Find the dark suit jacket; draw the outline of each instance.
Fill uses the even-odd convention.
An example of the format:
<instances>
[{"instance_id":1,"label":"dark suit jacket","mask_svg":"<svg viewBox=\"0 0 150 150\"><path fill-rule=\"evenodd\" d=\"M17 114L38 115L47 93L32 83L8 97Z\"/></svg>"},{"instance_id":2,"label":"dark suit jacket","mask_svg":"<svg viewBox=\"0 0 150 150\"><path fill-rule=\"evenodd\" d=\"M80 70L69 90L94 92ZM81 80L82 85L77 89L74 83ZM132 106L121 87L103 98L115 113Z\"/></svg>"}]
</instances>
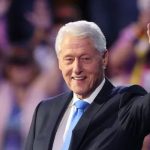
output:
<instances>
[{"instance_id":1,"label":"dark suit jacket","mask_svg":"<svg viewBox=\"0 0 150 150\"><path fill-rule=\"evenodd\" d=\"M135 85L129 87L121 88L116 88L106 79L104 86L94 101L83 115L76 126L74 130L70 148L69 150L140 150L144 136L150 132L150 95L145 93L147 92L139 86ZM72 97L72 91L58 96L46 101L41 102L37 107L35 111L32 123L28 137L25 150L51 150L56 132L60 122L67 107Z\"/></svg>"}]
</instances>

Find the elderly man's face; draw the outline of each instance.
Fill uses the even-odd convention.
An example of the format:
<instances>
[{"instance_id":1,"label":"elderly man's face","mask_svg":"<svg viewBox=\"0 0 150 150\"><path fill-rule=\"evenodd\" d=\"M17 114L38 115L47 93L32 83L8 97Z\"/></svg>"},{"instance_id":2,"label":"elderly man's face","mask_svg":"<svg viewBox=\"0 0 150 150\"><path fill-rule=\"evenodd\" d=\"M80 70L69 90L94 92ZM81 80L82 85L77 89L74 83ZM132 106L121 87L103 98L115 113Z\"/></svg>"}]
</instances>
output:
<instances>
[{"instance_id":1,"label":"elderly man's face","mask_svg":"<svg viewBox=\"0 0 150 150\"><path fill-rule=\"evenodd\" d=\"M104 76L104 67L106 67L108 57L107 52L103 53L98 52L94 47L90 38L76 37L72 35L66 35L63 40L61 44L61 50L58 56L59 63L59 67L68 86L73 92L77 94L79 98L87 98L95 89L101 82Z\"/></svg>"}]
</instances>

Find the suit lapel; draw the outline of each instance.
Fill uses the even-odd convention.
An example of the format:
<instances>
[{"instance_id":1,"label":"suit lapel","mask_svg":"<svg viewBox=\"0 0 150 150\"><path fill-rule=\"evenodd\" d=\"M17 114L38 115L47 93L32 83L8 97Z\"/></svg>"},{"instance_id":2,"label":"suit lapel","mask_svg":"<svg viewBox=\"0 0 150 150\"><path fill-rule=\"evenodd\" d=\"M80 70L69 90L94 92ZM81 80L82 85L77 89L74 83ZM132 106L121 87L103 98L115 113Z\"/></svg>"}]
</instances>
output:
<instances>
[{"instance_id":1,"label":"suit lapel","mask_svg":"<svg viewBox=\"0 0 150 150\"><path fill-rule=\"evenodd\" d=\"M70 148L69 150L77 150L79 145L83 138L87 130L87 129L94 118L94 117L98 111L102 108L104 103L108 101L112 94L114 86L106 79L106 81L102 89L98 95L90 106L87 110L83 115L79 121L73 132L72 139L71 143Z\"/></svg>"},{"instance_id":2,"label":"suit lapel","mask_svg":"<svg viewBox=\"0 0 150 150\"><path fill-rule=\"evenodd\" d=\"M58 97L58 101L54 104L58 106L53 108L52 107L54 113L53 112L53 117L50 111L48 117L49 118L51 119L48 119L48 124L45 130L45 137L47 138L44 138L49 140L45 140L44 148L42 149L49 150L47 149L52 149L52 147L55 136L57 130L60 122L62 118L69 103L72 97L72 93ZM49 108L50 110L51 108L51 107Z\"/></svg>"},{"instance_id":3,"label":"suit lapel","mask_svg":"<svg viewBox=\"0 0 150 150\"><path fill-rule=\"evenodd\" d=\"M73 132L72 139L71 143L70 148L69 150L77 150L79 145L80 145L80 141L81 142L83 137L85 134L87 129L90 124L90 123L93 118L93 117L96 113L101 107L101 106L94 102L83 115L79 121L76 127Z\"/></svg>"}]
</instances>

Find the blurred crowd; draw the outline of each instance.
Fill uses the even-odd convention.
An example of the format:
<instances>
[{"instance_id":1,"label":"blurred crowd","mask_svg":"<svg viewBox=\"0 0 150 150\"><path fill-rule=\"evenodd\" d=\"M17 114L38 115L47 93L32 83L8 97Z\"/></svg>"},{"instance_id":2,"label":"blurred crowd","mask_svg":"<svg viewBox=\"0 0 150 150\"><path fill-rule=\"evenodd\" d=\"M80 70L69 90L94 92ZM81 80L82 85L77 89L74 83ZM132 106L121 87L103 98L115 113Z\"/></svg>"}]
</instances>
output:
<instances>
[{"instance_id":1,"label":"blurred crowd","mask_svg":"<svg viewBox=\"0 0 150 150\"><path fill-rule=\"evenodd\" d=\"M57 32L62 25L68 22L83 19L93 21L99 25L104 33L108 42L107 46L110 53L110 60L106 75L117 85L139 84L143 86L146 90L150 92L150 47L146 32L147 23L150 22L150 0L81 0L50 0L0 0L0 150L21 150L24 144L25 139L28 132L34 110L38 103L45 98L54 96L67 90L67 88L58 69L57 60L54 47L55 43L55 39ZM148 136L145 140L146 145L142 150L149 150L146 148L150 142L149 137Z\"/></svg>"}]
</instances>

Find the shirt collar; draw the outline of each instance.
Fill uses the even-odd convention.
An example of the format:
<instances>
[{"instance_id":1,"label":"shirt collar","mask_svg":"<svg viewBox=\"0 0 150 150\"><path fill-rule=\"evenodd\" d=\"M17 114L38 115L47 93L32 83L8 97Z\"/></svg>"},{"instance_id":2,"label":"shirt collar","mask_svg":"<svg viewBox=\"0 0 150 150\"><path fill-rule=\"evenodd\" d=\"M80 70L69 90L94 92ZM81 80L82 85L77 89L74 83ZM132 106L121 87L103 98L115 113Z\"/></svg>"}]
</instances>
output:
<instances>
[{"instance_id":1,"label":"shirt collar","mask_svg":"<svg viewBox=\"0 0 150 150\"><path fill-rule=\"evenodd\" d=\"M100 84L92 93L88 98L84 99L82 99L90 104L92 103L98 94L101 90L105 82L105 77ZM78 99L77 96L74 92L73 94L73 97L71 105L73 105L77 100L78 102L79 97Z\"/></svg>"}]
</instances>

